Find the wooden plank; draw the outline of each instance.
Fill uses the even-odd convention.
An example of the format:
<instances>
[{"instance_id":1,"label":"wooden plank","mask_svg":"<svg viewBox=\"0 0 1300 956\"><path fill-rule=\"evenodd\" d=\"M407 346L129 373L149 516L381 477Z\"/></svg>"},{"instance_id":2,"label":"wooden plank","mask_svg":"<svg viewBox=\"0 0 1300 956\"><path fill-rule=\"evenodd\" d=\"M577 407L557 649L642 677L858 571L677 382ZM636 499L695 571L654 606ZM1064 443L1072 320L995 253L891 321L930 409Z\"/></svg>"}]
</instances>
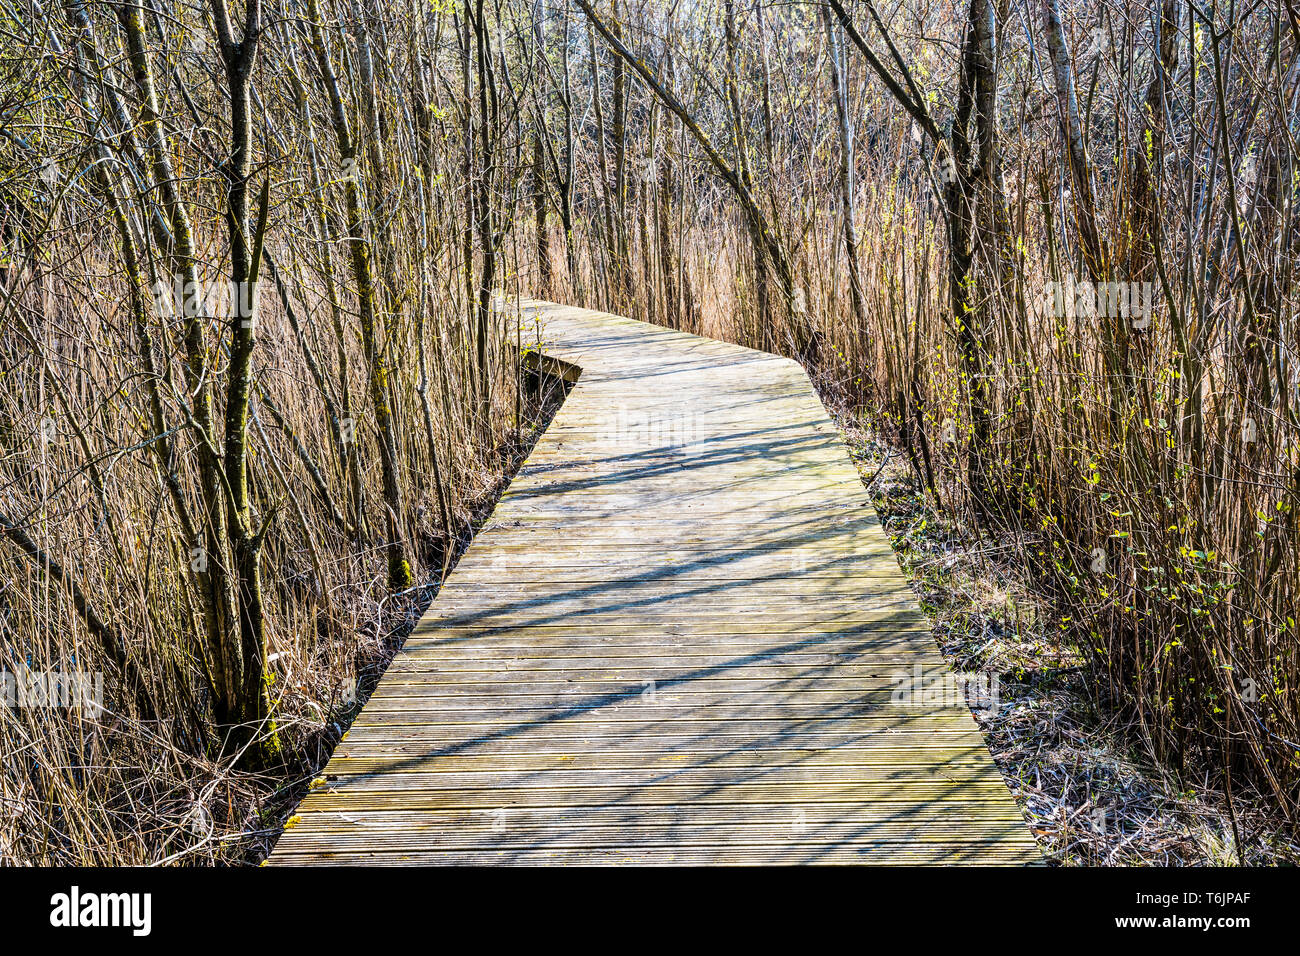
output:
<instances>
[{"instance_id":1,"label":"wooden plank","mask_svg":"<svg viewBox=\"0 0 1300 956\"><path fill-rule=\"evenodd\" d=\"M718 732L704 738L696 734L645 733L632 737L577 734L494 738L460 753L474 758L504 754L539 758L551 755L573 758L579 754L593 755L598 752L647 755L659 758L679 757L694 760L710 754L725 755L763 751L807 753L842 749L877 749L901 752L939 748L950 749L959 745L982 746L982 738L969 728L901 732L888 727L872 731L836 731L792 733L765 738L732 725L730 734ZM351 760L353 747L358 747L359 759L381 759L391 755L425 757L437 750L432 741L453 742L451 735L410 739L383 732L381 728L370 728L376 732L353 732L336 750L337 757Z\"/></svg>"},{"instance_id":2,"label":"wooden plank","mask_svg":"<svg viewBox=\"0 0 1300 956\"><path fill-rule=\"evenodd\" d=\"M1025 863L1037 860L1036 846L937 650L836 431L799 366L788 360L611 315L526 301L545 328L545 351L528 362L573 382L569 397L353 724L272 854L270 863L501 864ZM908 697L913 682L938 689Z\"/></svg>"}]
</instances>

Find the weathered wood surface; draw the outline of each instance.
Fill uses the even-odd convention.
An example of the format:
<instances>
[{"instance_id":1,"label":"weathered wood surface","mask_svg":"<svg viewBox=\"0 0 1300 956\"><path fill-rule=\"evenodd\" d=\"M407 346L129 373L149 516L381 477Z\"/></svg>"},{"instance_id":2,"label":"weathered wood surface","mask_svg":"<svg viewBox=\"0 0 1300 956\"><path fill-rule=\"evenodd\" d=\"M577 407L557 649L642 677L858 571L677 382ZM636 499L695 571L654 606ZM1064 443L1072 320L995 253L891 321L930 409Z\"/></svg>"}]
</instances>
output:
<instances>
[{"instance_id":1,"label":"weathered wood surface","mask_svg":"<svg viewBox=\"0 0 1300 956\"><path fill-rule=\"evenodd\" d=\"M602 313L529 301L525 310L542 317L547 354L582 370L567 400L353 725L271 857L271 863L666 863L1021 863L1038 859L1034 842L966 707L959 702L911 704L894 699L900 675L947 673L840 438L799 365L770 355Z\"/></svg>"}]
</instances>

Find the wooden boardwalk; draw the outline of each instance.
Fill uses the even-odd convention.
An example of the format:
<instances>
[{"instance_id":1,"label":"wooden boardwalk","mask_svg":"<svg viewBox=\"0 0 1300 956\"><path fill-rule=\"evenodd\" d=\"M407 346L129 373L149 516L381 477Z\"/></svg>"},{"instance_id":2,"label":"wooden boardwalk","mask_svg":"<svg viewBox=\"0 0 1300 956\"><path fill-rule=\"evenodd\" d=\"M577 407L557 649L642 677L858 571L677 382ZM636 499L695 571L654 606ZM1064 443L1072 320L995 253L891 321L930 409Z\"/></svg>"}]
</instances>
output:
<instances>
[{"instance_id":1,"label":"wooden boardwalk","mask_svg":"<svg viewBox=\"0 0 1300 956\"><path fill-rule=\"evenodd\" d=\"M271 856L270 863L511 864L1022 863L1039 854L966 706L896 701L900 675L948 673L841 441L801 367L789 360L615 316L532 301L525 308L543 316L547 354L581 370L576 386L367 703Z\"/></svg>"}]
</instances>

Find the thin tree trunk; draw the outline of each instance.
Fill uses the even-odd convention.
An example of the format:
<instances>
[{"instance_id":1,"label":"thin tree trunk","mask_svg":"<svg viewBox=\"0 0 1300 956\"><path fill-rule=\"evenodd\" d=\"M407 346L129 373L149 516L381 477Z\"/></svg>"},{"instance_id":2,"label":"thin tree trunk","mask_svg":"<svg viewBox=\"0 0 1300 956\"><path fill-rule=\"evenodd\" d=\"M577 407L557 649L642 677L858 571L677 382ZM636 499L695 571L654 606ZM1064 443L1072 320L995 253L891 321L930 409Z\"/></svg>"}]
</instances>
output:
<instances>
[{"instance_id":1,"label":"thin tree trunk","mask_svg":"<svg viewBox=\"0 0 1300 956\"><path fill-rule=\"evenodd\" d=\"M348 242L352 270L357 289L363 345L369 372L369 385L377 428L382 480L387 514L388 539L386 545L389 587L395 592L410 587L413 577L401 532L402 505L394 428L388 397L388 376L378 340L376 294L371 262L371 252L362 215L358 158L337 77L325 42L323 22L318 0L307 0L313 51L329 103L341 168L346 207Z\"/></svg>"},{"instance_id":2,"label":"thin tree trunk","mask_svg":"<svg viewBox=\"0 0 1300 956\"><path fill-rule=\"evenodd\" d=\"M247 738L253 765L266 766L278 755L280 747L272 716L267 673L267 647L260 570L262 542L269 527L269 516L256 531L248 484L248 421L258 309L257 293L269 199L269 179L264 182L255 226L250 220L248 195L252 142L251 76L262 30L260 0L247 0L242 37L236 38L224 0L213 0L212 6L231 105L230 155L223 168L228 190L227 210L232 288L230 320L230 348L225 416L224 457L225 484L230 498L229 521L235 576L243 676L236 710L242 737Z\"/></svg>"},{"instance_id":3,"label":"thin tree trunk","mask_svg":"<svg viewBox=\"0 0 1300 956\"><path fill-rule=\"evenodd\" d=\"M850 293L856 332L859 337L863 335L867 326L865 297L858 254L858 243L854 199L856 190L853 128L849 112L847 75L843 47L830 13L824 9L823 13L828 42L833 94L835 101L840 141L840 174L839 179L844 242L847 256L850 281ZM857 345L860 354L867 354L867 343L860 337Z\"/></svg>"}]
</instances>

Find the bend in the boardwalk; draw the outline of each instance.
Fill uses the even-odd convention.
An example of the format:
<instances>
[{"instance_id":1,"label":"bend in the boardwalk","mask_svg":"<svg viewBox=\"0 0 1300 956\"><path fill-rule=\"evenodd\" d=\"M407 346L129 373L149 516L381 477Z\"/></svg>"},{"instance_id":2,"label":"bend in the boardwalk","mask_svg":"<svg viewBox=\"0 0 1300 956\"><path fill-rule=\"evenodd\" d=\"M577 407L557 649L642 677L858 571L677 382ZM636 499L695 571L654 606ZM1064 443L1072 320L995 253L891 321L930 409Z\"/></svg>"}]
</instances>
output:
<instances>
[{"instance_id":1,"label":"bend in the boardwalk","mask_svg":"<svg viewBox=\"0 0 1300 956\"><path fill-rule=\"evenodd\" d=\"M271 863L1021 863L1038 859L1036 847L959 694L936 695L947 672L840 439L801 367L787 359L607 314L531 301L524 308L543 319L546 354L581 369L571 394L345 737L271 858ZM927 692L900 698L900 675L936 679Z\"/></svg>"}]
</instances>

